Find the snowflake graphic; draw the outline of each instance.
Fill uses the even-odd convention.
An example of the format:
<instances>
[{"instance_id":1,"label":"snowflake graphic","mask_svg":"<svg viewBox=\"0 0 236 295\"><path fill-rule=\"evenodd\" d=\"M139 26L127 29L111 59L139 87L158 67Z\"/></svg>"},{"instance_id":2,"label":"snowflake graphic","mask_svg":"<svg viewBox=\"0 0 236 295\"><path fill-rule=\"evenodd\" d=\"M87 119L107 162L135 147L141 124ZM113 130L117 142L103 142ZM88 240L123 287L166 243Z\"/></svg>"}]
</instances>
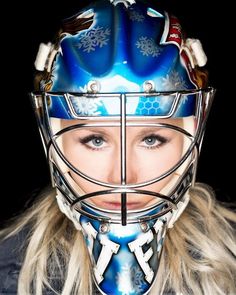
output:
<instances>
[{"instance_id":1,"label":"snowflake graphic","mask_svg":"<svg viewBox=\"0 0 236 295\"><path fill-rule=\"evenodd\" d=\"M132 224L134 225L128 225L126 229L126 231L124 231L123 226L118 224L117 223L115 227L114 225L111 229L111 233L115 236L119 238L120 238L124 237L128 235L130 236L135 234L139 228L137 227L139 226Z\"/></svg>"},{"instance_id":2,"label":"snowflake graphic","mask_svg":"<svg viewBox=\"0 0 236 295\"><path fill-rule=\"evenodd\" d=\"M133 266L128 263L126 263L122 268L120 273L118 273L116 277L118 288L122 295L136 294L140 294L140 293L143 289L143 285L146 284L144 278L144 276L142 272L138 266Z\"/></svg>"},{"instance_id":3,"label":"snowflake graphic","mask_svg":"<svg viewBox=\"0 0 236 295\"><path fill-rule=\"evenodd\" d=\"M177 90L187 90L188 88L185 80L180 75L177 71L173 71L169 74L167 74L165 78L162 78L162 86L166 88L164 89L168 91ZM190 97L190 96L185 94L184 96L182 93L181 98L178 104L176 112L178 113L179 109L180 111L181 109L185 103L187 103ZM163 103L163 108L167 107L171 106L170 105L173 101L173 97L171 98L168 103L164 98ZM166 106L165 104L166 102Z\"/></svg>"},{"instance_id":4,"label":"snowflake graphic","mask_svg":"<svg viewBox=\"0 0 236 295\"><path fill-rule=\"evenodd\" d=\"M104 46L108 44L110 32L110 29L101 27L94 27L94 28L87 32L81 34L81 35L79 38L79 43L75 45L77 47L88 53L89 53L92 51L96 51L94 50L98 47L102 48Z\"/></svg>"},{"instance_id":5,"label":"snowflake graphic","mask_svg":"<svg viewBox=\"0 0 236 295\"><path fill-rule=\"evenodd\" d=\"M150 56L155 57L159 56L162 50L161 48L157 46L153 38L149 38L141 36L136 43L137 48L139 48L141 53L145 56Z\"/></svg>"},{"instance_id":6,"label":"snowflake graphic","mask_svg":"<svg viewBox=\"0 0 236 295\"><path fill-rule=\"evenodd\" d=\"M182 95L181 98L181 103L184 104L189 100L190 96L188 95Z\"/></svg>"},{"instance_id":7,"label":"snowflake graphic","mask_svg":"<svg viewBox=\"0 0 236 295\"><path fill-rule=\"evenodd\" d=\"M100 114L101 113L97 111L99 105L103 105L102 104L99 98L78 97L75 97L71 96L70 98L76 113L78 115L95 116Z\"/></svg>"},{"instance_id":8,"label":"snowflake graphic","mask_svg":"<svg viewBox=\"0 0 236 295\"><path fill-rule=\"evenodd\" d=\"M186 83L183 78L184 77L181 77L177 71L173 71L169 74L167 74L165 78L162 78L162 85L165 89L166 91L179 90L183 90L187 89L187 87Z\"/></svg>"},{"instance_id":9,"label":"snowflake graphic","mask_svg":"<svg viewBox=\"0 0 236 295\"><path fill-rule=\"evenodd\" d=\"M159 106L160 109L165 112L169 112L173 103L174 99L174 96L169 96L169 95L167 96L162 96L160 97Z\"/></svg>"},{"instance_id":10,"label":"snowflake graphic","mask_svg":"<svg viewBox=\"0 0 236 295\"><path fill-rule=\"evenodd\" d=\"M144 15L141 14L137 11L134 10L130 12L130 16L129 16L132 21L143 22L145 18Z\"/></svg>"}]
</instances>

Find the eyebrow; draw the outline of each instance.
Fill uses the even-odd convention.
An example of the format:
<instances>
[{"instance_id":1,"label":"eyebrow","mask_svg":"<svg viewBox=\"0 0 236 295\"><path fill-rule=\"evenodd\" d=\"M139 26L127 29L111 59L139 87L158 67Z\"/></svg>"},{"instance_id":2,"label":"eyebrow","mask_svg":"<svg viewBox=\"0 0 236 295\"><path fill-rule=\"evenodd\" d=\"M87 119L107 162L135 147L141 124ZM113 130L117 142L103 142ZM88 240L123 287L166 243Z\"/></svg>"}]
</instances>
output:
<instances>
[{"instance_id":1,"label":"eyebrow","mask_svg":"<svg viewBox=\"0 0 236 295\"><path fill-rule=\"evenodd\" d=\"M136 137L140 137L145 136L145 135L154 133L161 130L165 130L158 127L153 127L151 128L147 127L143 127L143 129L138 132L135 136ZM111 133L104 128L100 127L83 127L78 130L83 130L92 132L101 134L105 136L107 136ZM108 127L111 128L120 128L118 127ZM135 128L135 126L131 127L129 128Z\"/></svg>"},{"instance_id":2,"label":"eyebrow","mask_svg":"<svg viewBox=\"0 0 236 295\"><path fill-rule=\"evenodd\" d=\"M101 127L86 127L84 126L82 127L74 130L81 131L89 131L94 133L98 133L103 135L105 136L109 135L109 132L103 128Z\"/></svg>"},{"instance_id":3,"label":"eyebrow","mask_svg":"<svg viewBox=\"0 0 236 295\"><path fill-rule=\"evenodd\" d=\"M158 132L156 131L164 130L162 127L162 129L159 127L154 127L150 128L148 127L144 127L144 129L140 130L136 135L136 137L142 137L147 135L148 133L149 135Z\"/></svg>"}]
</instances>

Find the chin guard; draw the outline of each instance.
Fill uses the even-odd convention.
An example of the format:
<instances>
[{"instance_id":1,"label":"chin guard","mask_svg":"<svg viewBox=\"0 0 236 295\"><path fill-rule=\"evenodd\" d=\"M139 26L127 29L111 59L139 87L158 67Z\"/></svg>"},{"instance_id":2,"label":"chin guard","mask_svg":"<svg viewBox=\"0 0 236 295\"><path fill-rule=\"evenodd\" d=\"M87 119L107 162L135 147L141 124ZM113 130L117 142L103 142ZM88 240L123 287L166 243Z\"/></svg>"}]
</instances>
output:
<instances>
[{"instance_id":1,"label":"chin guard","mask_svg":"<svg viewBox=\"0 0 236 295\"><path fill-rule=\"evenodd\" d=\"M182 200L177 204L177 209L170 211L156 220L151 220L144 222L128 224L125 227L120 224L116 224L92 219L77 212L72 213L69 204L64 201L64 197L59 192L57 199L60 210L74 223L76 229L81 230L85 240L93 267L93 271L94 281L97 288L102 294L112 294L116 295L129 294L137 295L148 294L155 282L161 255L163 245L167 229L172 227L186 207L189 201L189 196L187 192ZM98 210L93 212L93 209L85 205L84 209L89 214L98 215ZM161 210L163 205L161 205L154 210L157 211Z\"/></svg>"}]
</instances>

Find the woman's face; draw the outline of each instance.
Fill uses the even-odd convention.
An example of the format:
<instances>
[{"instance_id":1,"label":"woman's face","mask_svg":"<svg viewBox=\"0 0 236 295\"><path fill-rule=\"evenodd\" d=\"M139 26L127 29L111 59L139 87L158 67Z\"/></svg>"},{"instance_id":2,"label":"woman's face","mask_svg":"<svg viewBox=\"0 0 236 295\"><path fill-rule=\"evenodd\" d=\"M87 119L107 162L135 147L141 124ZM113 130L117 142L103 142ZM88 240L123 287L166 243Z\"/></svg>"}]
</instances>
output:
<instances>
[{"instance_id":1,"label":"woman's face","mask_svg":"<svg viewBox=\"0 0 236 295\"><path fill-rule=\"evenodd\" d=\"M62 146L63 152L67 160L75 167L82 172L90 177L100 181L112 184L121 184L121 154L120 131L120 127L82 127L67 132L62 135ZM173 167L180 160L183 155L183 145L184 139L181 133L170 128L152 127L136 127L128 126L126 129L126 184L138 184L155 178L161 175ZM120 210L121 203L120 193L97 196L86 200L90 203L104 209L115 210ZM157 200L155 196L127 193L127 206L128 210L134 210L143 208L154 204ZM72 171L70 173L74 180L85 193L90 193L108 188L89 182ZM173 176L170 175L158 182L140 188L142 189L159 192L166 186ZM148 121L148 123L166 123L181 127L183 123L181 119L168 119L160 121ZM62 128L65 128L82 122L75 120L62 120Z\"/></svg>"}]
</instances>

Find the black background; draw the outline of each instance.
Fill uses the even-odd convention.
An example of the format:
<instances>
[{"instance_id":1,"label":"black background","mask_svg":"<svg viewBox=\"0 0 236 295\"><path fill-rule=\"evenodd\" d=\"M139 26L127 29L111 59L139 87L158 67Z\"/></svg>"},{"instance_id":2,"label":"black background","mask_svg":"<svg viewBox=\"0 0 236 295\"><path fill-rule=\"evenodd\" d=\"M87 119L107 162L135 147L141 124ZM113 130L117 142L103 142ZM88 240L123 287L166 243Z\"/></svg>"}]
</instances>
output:
<instances>
[{"instance_id":1,"label":"black background","mask_svg":"<svg viewBox=\"0 0 236 295\"><path fill-rule=\"evenodd\" d=\"M1 69L2 73L1 96L1 187L0 220L6 219L20 211L29 198L34 195L49 182L49 175L45 158L34 117L32 112L28 94L33 88L32 83L34 70L33 64L40 42L47 42L51 40L60 26L61 19L72 15L90 1L59 1L32 1L27 4L21 1L17 5L10 2L6 4L7 8L2 11L1 29ZM233 13L234 9L225 2L222 8L222 3L208 2L206 7L206 0L191 1L187 0L167 0L163 1L146 1L153 4L159 5L173 12L180 20L189 37L200 38L209 59L208 66L210 73L211 85L217 88L217 93L209 119L199 164L197 180L210 184L215 189L218 199L225 201L235 201L234 185L235 179L235 137L234 123L235 111L234 75L235 61L235 46L232 45L234 37L234 20Z\"/></svg>"}]
</instances>

